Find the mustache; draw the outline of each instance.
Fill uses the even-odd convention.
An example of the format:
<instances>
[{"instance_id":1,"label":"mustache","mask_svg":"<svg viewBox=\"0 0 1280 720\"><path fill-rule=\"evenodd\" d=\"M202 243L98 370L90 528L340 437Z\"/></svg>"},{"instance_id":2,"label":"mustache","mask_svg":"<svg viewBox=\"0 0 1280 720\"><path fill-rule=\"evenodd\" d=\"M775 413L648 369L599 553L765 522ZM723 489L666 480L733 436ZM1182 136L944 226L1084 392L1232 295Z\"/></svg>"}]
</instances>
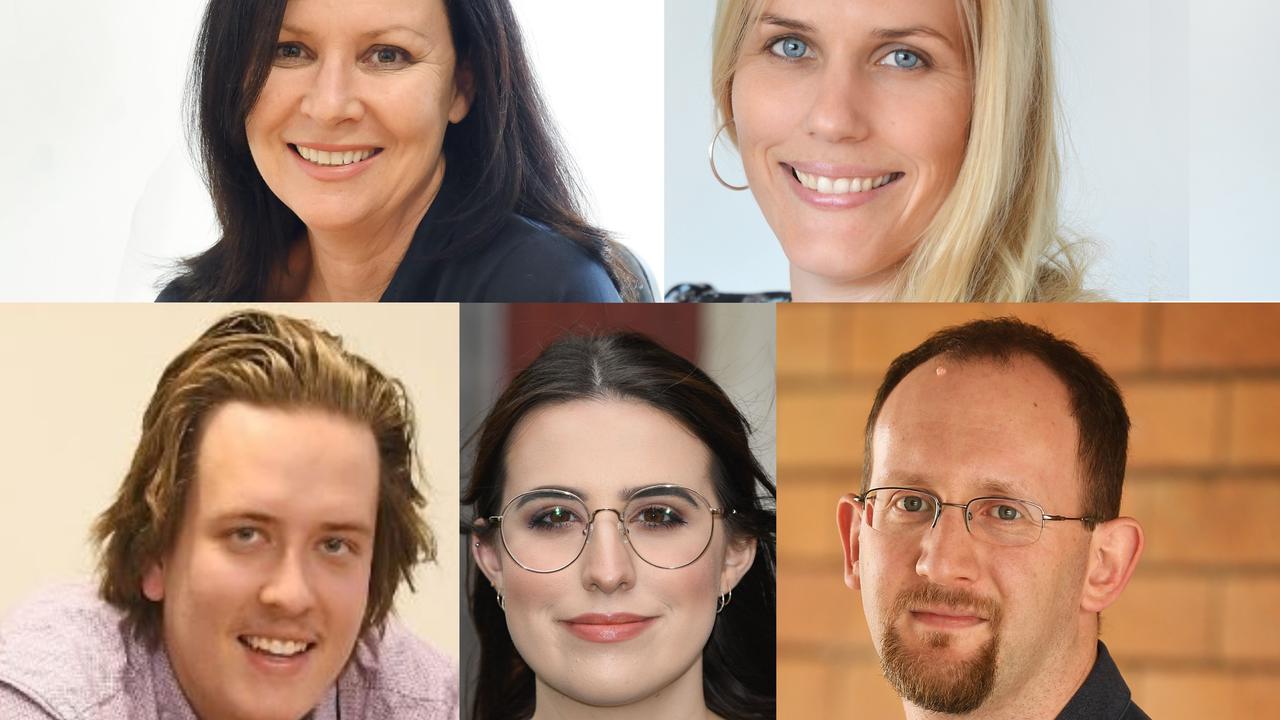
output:
<instances>
[{"instance_id":1,"label":"mustache","mask_svg":"<svg viewBox=\"0 0 1280 720\"><path fill-rule=\"evenodd\" d=\"M988 619L994 625L999 625L1002 613L1000 605L992 599L957 588L949 588L930 583L901 591L896 597L892 606L890 617L897 617L918 607L945 607Z\"/></svg>"}]
</instances>

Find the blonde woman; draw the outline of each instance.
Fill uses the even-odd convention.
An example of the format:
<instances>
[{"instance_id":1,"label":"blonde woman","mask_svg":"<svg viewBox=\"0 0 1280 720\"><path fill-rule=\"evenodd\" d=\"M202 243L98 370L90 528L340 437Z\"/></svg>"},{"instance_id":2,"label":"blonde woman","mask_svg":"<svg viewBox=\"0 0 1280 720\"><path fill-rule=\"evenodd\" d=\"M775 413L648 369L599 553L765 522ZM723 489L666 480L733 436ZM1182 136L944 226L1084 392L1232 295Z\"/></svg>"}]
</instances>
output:
<instances>
[{"instance_id":1,"label":"blonde woman","mask_svg":"<svg viewBox=\"0 0 1280 720\"><path fill-rule=\"evenodd\" d=\"M953 301L1070 301L1090 298L1082 285L1082 258L1057 225L1059 167L1055 129L1055 96L1046 0L925 0L909 3L886 3L873 0L718 0L713 53L713 90L720 126L715 139L737 145L746 175L745 187L724 181L712 154L712 169L725 185L751 191L789 260L792 297L797 301L878 300Z\"/></svg>"}]
</instances>

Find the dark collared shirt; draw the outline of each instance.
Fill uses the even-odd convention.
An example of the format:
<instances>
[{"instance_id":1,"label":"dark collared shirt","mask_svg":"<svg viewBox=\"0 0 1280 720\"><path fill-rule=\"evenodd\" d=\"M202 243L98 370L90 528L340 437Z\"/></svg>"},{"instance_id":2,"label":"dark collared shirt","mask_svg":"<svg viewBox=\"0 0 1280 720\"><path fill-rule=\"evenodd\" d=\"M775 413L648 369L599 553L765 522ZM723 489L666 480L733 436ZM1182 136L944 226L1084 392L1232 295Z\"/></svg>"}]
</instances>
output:
<instances>
[{"instance_id":1,"label":"dark collared shirt","mask_svg":"<svg viewBox=\"0 0 1280 720\"><path fill-rule=\"evenodd\" d=\"M1058 720L1150 720L1149 716L1132 701L1130 691L1104 644L1099 640L1095 663L1086 680L1058 716Z\"/></svg>"}]
</instances>

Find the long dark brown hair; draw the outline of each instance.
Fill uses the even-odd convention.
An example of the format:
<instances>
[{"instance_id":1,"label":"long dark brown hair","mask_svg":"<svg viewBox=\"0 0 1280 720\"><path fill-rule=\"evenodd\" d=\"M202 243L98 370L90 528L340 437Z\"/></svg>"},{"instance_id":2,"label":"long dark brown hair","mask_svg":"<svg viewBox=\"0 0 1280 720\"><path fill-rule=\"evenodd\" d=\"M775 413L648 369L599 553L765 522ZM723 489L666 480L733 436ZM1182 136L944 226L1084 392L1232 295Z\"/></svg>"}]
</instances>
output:
<instances>
[{"instance_id":1,"label":"long dark brown hair","mask_svg":"<svg viewBox=\"0 0 1280 720\"><path fill-rule=\"evenodd\" d=\"M467 118L447 128L443 145L450 187L462 188L455 211L441 221L439 236L432 238L442 257L465 254L488 242L514 212L537 221L581 246L605 267L624 300L636 299L639 280L627 270L607 233L586 222L580 207L581 192L537 86L509 0L444 0L458 65L471 72L474 96ZM245 123L269 75L287 0L210 0L199 32L188 88L189 128L215 208L222 237L208 250L183 261L169 291L179 298L198 301L252 301L266 299L274 276L285 266L289 249L305 231L302 221L267 186L250 155Z\"/></svg>"},{"instance_id":2,"label":"long dark brown hair","mask_svg":"<svg viewBox=\"0 0 1280 720\"><path fill-rule=\"evenodd\" d=\"M540 407L582 399L626 399L644 402L677 420L706 446L712 455L712 475L717 503L736 512L725 517L730 537L754 539L758 546L753 564L733 591L732 601L718 616L703 653L703 687L707 707L721 716L738 719L776 718L775 689L775 486L750 449L750 425L723 390L698 367L641 334L620 333L603 335L568 335L551 344L509 384L488 414L477 436L475 459L462 503L472 508L476 518L501 513L506 451L512 431L529 412ZM469 604L480 642L480 660L472 720L529 718L535 710L535 675L515 649L495 595L481 575L470 568ZM478 528L481 535L493 529Z\"/></svg>"}]
</instances>

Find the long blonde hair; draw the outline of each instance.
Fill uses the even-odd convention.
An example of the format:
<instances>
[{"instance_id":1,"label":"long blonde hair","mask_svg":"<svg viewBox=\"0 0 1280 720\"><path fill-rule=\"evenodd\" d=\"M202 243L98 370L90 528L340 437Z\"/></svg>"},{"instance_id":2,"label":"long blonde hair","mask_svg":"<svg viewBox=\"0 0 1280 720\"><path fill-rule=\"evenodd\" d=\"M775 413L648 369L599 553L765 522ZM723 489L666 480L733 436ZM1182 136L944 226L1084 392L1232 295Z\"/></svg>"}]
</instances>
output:
<instances>
[{"instance_id":1,"label":"long blonde hair","mask_svg":"<svg viewBox=\"0 0 1280 720\"><path fill-rule=\"evenodd\" d=\"M1057 108L1047 0L956 0L966 32L966 43L973 80L972 114L965 156L953 188L898 273L892 299L918 301L991 302L1024 301L1070 301L1094 299L1083 287L1084 259L1079 242L1066 238L1059 227L1058 212L1060 169L1056 130ZM745 38L759 18L765 0L718 0L713 49L712 86L719 124L728 124L727 132L736 143L731 97L735 72Z\"/></svg>"}]
</instances>

